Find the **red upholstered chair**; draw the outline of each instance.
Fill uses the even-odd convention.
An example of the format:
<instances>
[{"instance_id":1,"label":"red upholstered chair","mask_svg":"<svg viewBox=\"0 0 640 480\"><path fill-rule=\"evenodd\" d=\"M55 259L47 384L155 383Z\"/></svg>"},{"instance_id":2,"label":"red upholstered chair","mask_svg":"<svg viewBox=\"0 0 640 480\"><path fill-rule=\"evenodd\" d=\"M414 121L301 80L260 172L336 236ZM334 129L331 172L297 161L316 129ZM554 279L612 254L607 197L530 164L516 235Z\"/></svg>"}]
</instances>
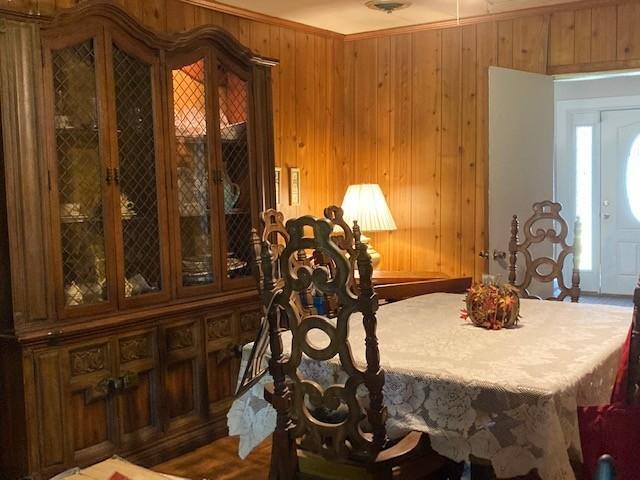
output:
<instances>
[{"instance_id":1,"label":"red upholstered chair","mask_svg":"<svg viewBox=\"0 0 640 480\"><path fill-rule=\"evenodd\" d=\"M640 286L634 291L634 310L631 328L623 349L615 385L609 405L593 407L579 407L578 414L584 465L583 479L591 479L595 477L598 460L603 454L609 454L615 461L616 478L623 480L640 480L640 325L638 319L640 304Z\"/></svg>"}]
</instances>

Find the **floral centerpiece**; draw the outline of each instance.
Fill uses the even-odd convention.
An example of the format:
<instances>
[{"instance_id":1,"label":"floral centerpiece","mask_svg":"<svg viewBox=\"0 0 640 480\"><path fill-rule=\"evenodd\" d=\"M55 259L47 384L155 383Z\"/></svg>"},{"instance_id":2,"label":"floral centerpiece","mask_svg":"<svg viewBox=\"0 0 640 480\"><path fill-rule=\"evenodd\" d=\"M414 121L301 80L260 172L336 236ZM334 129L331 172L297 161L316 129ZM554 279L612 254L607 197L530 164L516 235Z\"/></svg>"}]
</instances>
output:
<instances>
[{"instance_id":1,"label":"floral centerpiece","mask_svg":"<svg viewBox=\"0 0 640 480\"><path fill-rule=\"evenodd\" d=\"M482 283L475 283L467 292L465 299L466 308L461 309L461 318L470 320L474 325L493 330L497 330L516 326L519 318L519 308L520 304L517 290L512 285L497 285L493 283L488 284Z\"/></svg>"}]
</instances>

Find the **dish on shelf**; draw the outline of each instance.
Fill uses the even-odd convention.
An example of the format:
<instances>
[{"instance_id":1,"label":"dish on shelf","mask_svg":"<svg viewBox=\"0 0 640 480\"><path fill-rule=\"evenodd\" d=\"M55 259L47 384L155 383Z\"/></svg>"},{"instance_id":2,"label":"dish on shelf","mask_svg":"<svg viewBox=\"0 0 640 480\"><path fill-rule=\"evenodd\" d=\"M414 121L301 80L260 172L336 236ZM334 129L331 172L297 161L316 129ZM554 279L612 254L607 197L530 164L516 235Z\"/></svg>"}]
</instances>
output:
<instances>
[{"instance_id":1,"label":"dish on shelf","mask_svg":"<svg viewBox=\"0 0 640 480\"><path fill-rule=\"evenodd\" d=\"M60 130L73 129L73 125L68 115L56 115L54 120L55 126L56 129Z\"/></svg>"},{"instance_id":2,"label":"dish on shelf","mask_svg":"<svg viewBox=\"0 0 640 480\"><path fill-rule=\"evenodd\" d=\"M182 261L182 269L183 273L190 274L211 273L212 257L209 253L204 255L198 255L189 257L185 257Z\"/></svg>"},{"instance_id":3,"label":"dish on shelf","mask_svg":"<svg viewBox=\"0 0 640 480\"><path fill-rule=\"evenodd\" d=\"M65 286L65 295L67 299L67 306L76 306L88 303L95 303L102 300L103 296L104 283L92 282L82 283L73 281Z\"/></svg>"},{"instance_id":4,"label":"dish on shelf","mask_svg":"<svg viewBox=\"0 0 640 480\"><path fill-rule=\"evenodd\" d=\"M182 276L184 285L194 285L209 284L213 282L213 272L202 272L200 273L184 273Z\"/></svg>"},{"instance_id":5,"label":"dish on shelf","mask_svg":"<svg viewBox=\"0 0 640 480\"><path fill-rule=\"evenodd\" d=\"M236 257L231 253L229 253L227 259L227 271L231 272L245 268L247 266L247 262L240 259Z\"/></svg>"},{"instance_id":6,"label":"dish on shelf","mask_svg":"<svg viewBox=\"0 0 640 480\"><path fill-rule=\"evenodd\" d=\"M183 273L194 273L198 274L204 272L209 272L211 268L211 262L206 260L196 261L183 260L182 265L182 269Z\"/></svg>"},{"instance_id":7,"label":"dish on shelf","mask_svg":"<svg viewBox=\"0 0 640 480\"><path fill-rule=\"evenodd\" d=\"M85 222L91 218L87 215L79 214L77 215L73 215L61 216L60 219L61 223L65 224L76 223L81 223Z\"/></svg>"},{"instance_id":8,"label":"dish on shelf","mask_svg":"<svg viewBox=\"0 0 640 480\"><path fill-rule=\"evenodd\" d=\"M229 141L237 140L242 137L246 129L246 122L239 122L237 123L229 124L221 127L220 130L221 139Z\"/></svg>"},{"instance_id":9,"label":"dish on shelf","mask_svg":"<svg viewBox=\"0 0 640 480\"><path fill-rule=\"evenodd\" d=\"M120 205L121 217L124 219L130 219L138 215L134 208L135 204L131 201L128 198L124 193L120 193Z\"/></svg>"},{"instance_id":10,"label":"dish on shelf","mask_svg":"<svg viewBox=\"0 0 640 480\"><path fill-rule=\"evenodd\" d=\"M138 273L129 278L125 279L125 296L129 297L151 292L159 290L158 288L149 284L142 274Z\"/></svg>"},{"instance_id":11,"label":"dish on shelf","mask_svg":"<svg viewBox=\"0 0 640 480\"><path fill-rule=\"evenodd\" d=\"M237 215L250 214L251 212L245 209L239 208L232 208L228 210L225 210L225 214L230 215Z\"/></svg>"}]
</instances>

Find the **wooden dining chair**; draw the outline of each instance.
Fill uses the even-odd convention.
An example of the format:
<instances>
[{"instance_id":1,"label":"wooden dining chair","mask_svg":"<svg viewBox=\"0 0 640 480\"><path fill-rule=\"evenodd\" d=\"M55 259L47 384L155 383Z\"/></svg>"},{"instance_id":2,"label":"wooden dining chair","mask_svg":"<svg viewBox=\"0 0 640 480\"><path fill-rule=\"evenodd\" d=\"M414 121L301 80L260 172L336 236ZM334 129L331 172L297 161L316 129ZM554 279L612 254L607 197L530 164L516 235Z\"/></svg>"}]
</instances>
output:
<instances>
[{"instance_id":1,"label":"wooden dining chair","mask_svg":"<svg viewBox=\"0 0 640 480\"><path fill-rule=\"evenodd\" d=\"M385 479L397 478L416 479L460 478L462 467L433 452L426 436L418 432L412 432L393 442L389 440L386 430L386 410L383 404L384 371L381 367L376 331L377 323L376 312L378 305L372 281L373 270L366 246L360 240L360 232L356 222L352 231L342 220L342 209L332 206L322 219L306 216L286 222L286 245L281 249L265 239L261 243L259 262L262 301L265 307L271 353L268 367L274 383L265 386L265 399L272 404L278 415L272 439L272 450L269 479L274 480L287 480L307 478L301 470L301 463L314 469L314 478L323 478L323 471L331 471L334 477ZM334 362L345 373L345 380L325 388L303 375L303 363L310 360L316 362ZM310 288L336 297L338 303L334 318L310 312L297 306L299 294ZM356 363L352 355L348 336L350 320L362 319L366 337L364 366ZM332 265L314 265L297 261L300 251L321 253L324 260ZM326 341L325 345L316 345L306 335L314 331L322 333ZM284 331L291 331L290 349L284 349ZM345 234L337 238L331 234L338 223ZM353 280L353 268L359 271L358 287ZM361 395L363 388L369 395L365 402Z\"/></svg>"},{"instance_id":2,"label":"wooden dining chair","mask_svg":"<svg viewBox=\"0 0 640 480\"><path fill-rule=\"evenodd\" d=\"M550 283L556 281L560 293L546 299L562 301L569 296L574 303L579 301L580 291L579 251L580 223L577 219L574 225L574 245L567 244L568 224L560 214L562 208L561 204L550 201L543 201L533 204L533 214L524 224L523 230L524 240L519 242L519 220L517 215L512 216L511 233L509 245L509 255L508 280L510 284L518 288L523 298L541 298L530 294L529 290L534 280L543 283ZM556 259L544 256L535 257L533 251L534 247L545 242L561 247ZM568 255L572 256L572 264L571 286L566 285L563 271ZM517 265L518 255L522 255L524 259L524 273L520 282L517 282ZM544 228L540 227L544 222L553 224ZM549 268L548 273L541 270L545 268ZM557 223L559 231L555 228Z\"/></svg>"}]
</instances>

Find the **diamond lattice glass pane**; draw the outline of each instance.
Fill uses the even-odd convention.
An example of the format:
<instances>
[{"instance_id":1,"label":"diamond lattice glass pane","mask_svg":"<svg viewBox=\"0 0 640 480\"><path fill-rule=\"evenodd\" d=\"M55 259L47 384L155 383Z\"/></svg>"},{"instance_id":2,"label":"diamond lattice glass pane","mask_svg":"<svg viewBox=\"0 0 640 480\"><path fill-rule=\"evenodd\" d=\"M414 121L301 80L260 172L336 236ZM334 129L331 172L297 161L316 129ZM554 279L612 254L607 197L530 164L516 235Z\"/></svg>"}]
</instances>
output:
<instances>
[{"instance_id":1,"label":"diamond lattice glass pane","mask_svg":"<svg viewBox=\"0 0 640 480\"><path fill-rule=\"evenodd\" d=\"M102 165L100 155L96 93L95 55L93 41L89 40L80 44L52 52L52 67L55 97L55 130L59 199L62 263L66 306L74 306L99 303L107 300L103 214L103 203L101 181Z\"/></svg>"},{"instance_id":2,"label":"diamond lattice glass pane","mask_svg":"<svg viewBox=\"0 0 640 480\"><path fill-rule=\"evenodd\" d=\"M230 279L252 275L249 266L252 253L250 248L251 214L249 155L247 131L248 103L247 83L234 73L220 66L219 100L220 104L220 127L222 146L223 167L222 171L223 181L225 222L227 241L227 275Z\"/></svg>"},{"instance_id":3,"label":"diamond lattice glass pane","mask_svg":"<svg viewBox=\"0 0 640 480\"><path fill-rule=\"evenodd\" d=\"M162 288L156 176L156 162L155 157L151 67L128 54L114 45L113 54L113 63L115 83L118 142L120 205L123 235L125 282L125 296L130 297L157 291Z\"/></svg>"},{"instance_id":4,"label":"diamond lattice glass pane","mask_svg":"<svg viewBox=\"0 0 640 480\"><path fill-rule=\"evenodd\" d=\"M200 60L194 63L172 71L173 84L174 120L176 143L178 202L180 221L182 280L184 286L211 284L214 280L212 258L212 239L210 211L209 168L207 144L206 102L204 60Z\"/></svg>"}]
</instances>

